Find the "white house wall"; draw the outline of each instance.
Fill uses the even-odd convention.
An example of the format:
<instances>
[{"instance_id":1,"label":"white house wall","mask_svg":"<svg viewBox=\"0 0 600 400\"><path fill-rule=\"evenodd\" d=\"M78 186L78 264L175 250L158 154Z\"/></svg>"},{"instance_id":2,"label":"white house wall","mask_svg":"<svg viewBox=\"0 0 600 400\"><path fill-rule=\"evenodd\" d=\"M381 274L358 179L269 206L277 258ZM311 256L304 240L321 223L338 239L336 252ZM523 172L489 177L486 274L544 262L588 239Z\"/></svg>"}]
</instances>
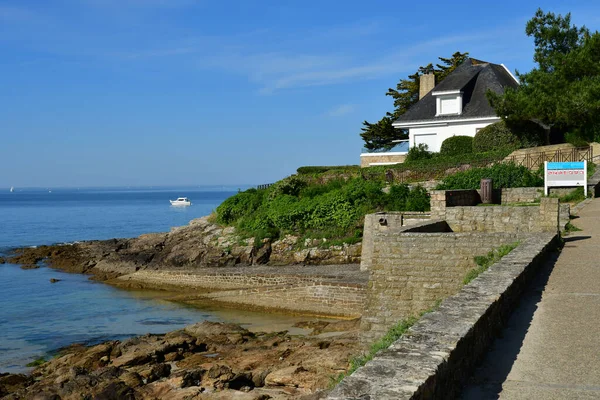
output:
<instances>
[{"instance_id":1,"label":"white house wall","mask_svg":"<svg viewBox=\"0 0 600 400\"><path fill-rule=\"evenodd\" d=\"M484 121L478 121L455 123L449 123L444 125L434 126L413 127L409 129L409 133L410 147L416 146L420 143L425 143L429 146L429 151L439 152L443 141L448 138L454 136L469 136L474 137L478 129L485 127L499 120L499 118L494 120L488 119Z\"/></svg>"}]
</instances>

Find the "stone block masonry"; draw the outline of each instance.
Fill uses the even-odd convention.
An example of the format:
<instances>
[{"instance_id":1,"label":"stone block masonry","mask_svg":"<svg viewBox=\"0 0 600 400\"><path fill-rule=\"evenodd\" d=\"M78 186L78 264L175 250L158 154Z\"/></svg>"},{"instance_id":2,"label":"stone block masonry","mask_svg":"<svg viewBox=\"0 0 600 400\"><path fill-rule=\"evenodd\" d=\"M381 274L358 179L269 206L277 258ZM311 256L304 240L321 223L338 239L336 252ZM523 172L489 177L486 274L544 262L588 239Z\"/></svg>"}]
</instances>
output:
<instances>
[{"instance_id":1,"label":"stone block masonry","mask_svg":"<svg viewBox=\"0 0 600 400\"><path fill-rule=\"evenodd\" d=\"M314 282L301 285L285 285L251 288L210 293L202 296L214 302L225 303L238 306L247 306L278 310L297 313L336 316L340 317L357 318L361 316L365 301L365 286L358 284L338 284L326 282Z\"/></svg>"},{"instance_id":2,"label":"stone block masonry","mask_svg":"<svg viewBox=\"0 0 600 400\"><path fill-rule=\"evenodd\" d=\"M393 234L403 232L448 232L451 230L444 221L434 221L428 220L415 223L409 222L405 217L405 213L399 212L379 212L381 213L370 214L366 215L364 224L361 259L361 271L368 271L372 260L373 240L373 236L378 233L382 233Z\"/></svg>"},{"instance_id":3,"label":"stone block masonry","mask_svg":"<svg viewBox=\"0 0 600 400\"><path fill-rule=\"evenodd\" d=\"M433 306L436 302L456 293L461 289L466 274L475 267L474 257L486 254L493 249L528 238L529 234L505 233L462 233L440 232L436 233L416 232L386 233L376 232L372 239L371 259L365 309L361 323L361 340L366 343L370 343L382 337L392 325L409 316L417 314ZM363 244L363 251L368 251L367 247Z\"/></svg>"},{"instance_id":4,"label":"stone block masonry","mask_svg":"<svg viewBox=\"0 0 600 400\"><path fill-rule=\"evenodd\" d=\"M558 240L556 233L539 233L526 239L508 255L461 289L458 293L444 300L438 310L423 317L402 337L386 350L379 352L375 358L343 380L329 395L329 400L343 400L376 399L380 400L425 399L441 399L456 398L477 363L482 357L517 303L522 292L546 257L557 246Z\"/></svg>"},{"instance_id":5,"label":"stone block masonry","mask_svg":"<svg viewBox=\"0 0 600 400\"><path fill-rule=\"evenodd\" d=\"M559 225L559 203L557 198L541 198L539 206L514 207L506 206L490 206L486 207L466 206L450 206L446 199L448 195L445 191L432 191L431 198L431 218L445 220L453 232L518 232L522 233L531 232L557 232Z\"/></svg>"}]
</instances>

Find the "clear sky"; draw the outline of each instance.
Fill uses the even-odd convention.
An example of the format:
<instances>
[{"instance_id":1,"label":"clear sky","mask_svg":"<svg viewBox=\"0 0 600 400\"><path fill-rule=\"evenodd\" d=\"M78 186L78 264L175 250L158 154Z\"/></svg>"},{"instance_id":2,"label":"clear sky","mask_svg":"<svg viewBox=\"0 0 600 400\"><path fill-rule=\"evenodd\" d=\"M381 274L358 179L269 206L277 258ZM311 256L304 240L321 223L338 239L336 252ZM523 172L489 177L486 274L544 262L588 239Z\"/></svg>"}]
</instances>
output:
<instances>
[{"instance_id":1,"label":"clear sky","mask_svg":"<svg viewBox=\"0 0 600 400\"><path fill-rule=\"evenodd\" d=\"M0 0L0 187L255 184L272 182L295 172L299 166L358 164L362 141L359 136L362 120L376 121L393 107L385 92L417 68L458 51L469 52L475 58L504 64L510 69L525 72L532 68L533 41L524 34L525 23L540 8L558 13L572 12L573 23L597 30L600 25L600 3L595 1L464 1L402 2L397 1L175 0Z\"/></svg>"}]
</instances>

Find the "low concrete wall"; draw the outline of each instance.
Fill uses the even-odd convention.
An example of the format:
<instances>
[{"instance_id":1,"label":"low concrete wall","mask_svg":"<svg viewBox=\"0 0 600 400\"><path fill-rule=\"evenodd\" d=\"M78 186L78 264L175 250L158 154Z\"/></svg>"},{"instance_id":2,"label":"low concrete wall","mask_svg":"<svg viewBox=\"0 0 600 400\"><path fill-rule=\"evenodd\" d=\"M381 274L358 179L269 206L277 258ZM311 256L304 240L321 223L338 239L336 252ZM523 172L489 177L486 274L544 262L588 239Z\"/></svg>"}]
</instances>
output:
<instances>
[{"instance_id":1,"label":"low concrete wall","mask_svg":"<svg viewBox=\"0 0 600 400\"><path fill-rule=\"evenodd\" d=\"M396 154L374 153L370 154L366 152L365 154L361 154L360 161L361 168L372 166L381 165L389 165L401 163L405 161L407 154Z\"/></svg>"},{"instance_id":2,"label":"low concrete wall","mask_svg":"<svg viewBox=\"0 0 600 400\"><path fill-rule=\"evenodd\" d=\"M318 314L335 316L356 318L361 316L365 300L365 286L358 284L338 284L327 282L314 282L309 284L297 285L284 285L252 288L219 292L206 294L203 297L212 301L231 304L282 310L287 312L311 314Z\"/></svg>"},{"instance_id":3,"label":"low concrete wall","mask_svg":"<svg viewBox=\"0 0 600 400\"><path fill-rule=\"evenodd\" d=\"M463 285L463 281L468 272L475 267L474 256L483 256L493 249L527 238L528 235L512 233L446 233L404 232L399 233L374 232L372 240L371 261L369 268L369 278L365 309L361 322L361 342L370 343L382 337L393 324L409 316L418 314L434 305L436 301L443 299L458 292ZM369 250L364 244L363 251Z\"/></svg>"},{"instance_id":4,"label":"low concrete wall","mask_svg":"<svg viewBox=\"0 0 600 400\"><path fill-rule=\"evenodd\" d=\"M332 400L395 399L442 399L455 398L479 361L493 341L517 303L522 292L544 260L549 251L557 247L558 239L556 233L541 233L527 239L521 245L463 288L455 295L444 300L438 310L423 317L401 338L386 350L382 351L372 360L345 379L327 397Z\"/></svg>"}]
</instances>

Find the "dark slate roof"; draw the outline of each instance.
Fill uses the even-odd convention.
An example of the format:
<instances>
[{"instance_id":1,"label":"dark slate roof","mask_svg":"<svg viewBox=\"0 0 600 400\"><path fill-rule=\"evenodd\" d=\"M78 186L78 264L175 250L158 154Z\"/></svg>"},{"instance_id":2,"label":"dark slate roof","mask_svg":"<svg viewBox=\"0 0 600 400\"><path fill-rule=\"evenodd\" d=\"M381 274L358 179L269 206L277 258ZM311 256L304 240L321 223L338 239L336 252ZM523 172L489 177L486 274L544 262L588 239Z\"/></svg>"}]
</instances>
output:
<instances>
[{"instance_id":1,"label":"dark slate roof","mask_svg":"<svg viewBox=\"0 0 600 400\"><path fill-rule=\"evenodd\" d=\"M501 94L508 87L516 88L518 84L506 69L501 65L468 58L431 91L415 104L404 114L399 117L395 122L399 123L433 121L490 117L496 116L495 112L489 104L485 94L488 89ZM438 91L450 91L459 90L463 91L463 109L461 115L452 115L436 116L436 100L432 93Z\"/></svg>"}]
</instances>

